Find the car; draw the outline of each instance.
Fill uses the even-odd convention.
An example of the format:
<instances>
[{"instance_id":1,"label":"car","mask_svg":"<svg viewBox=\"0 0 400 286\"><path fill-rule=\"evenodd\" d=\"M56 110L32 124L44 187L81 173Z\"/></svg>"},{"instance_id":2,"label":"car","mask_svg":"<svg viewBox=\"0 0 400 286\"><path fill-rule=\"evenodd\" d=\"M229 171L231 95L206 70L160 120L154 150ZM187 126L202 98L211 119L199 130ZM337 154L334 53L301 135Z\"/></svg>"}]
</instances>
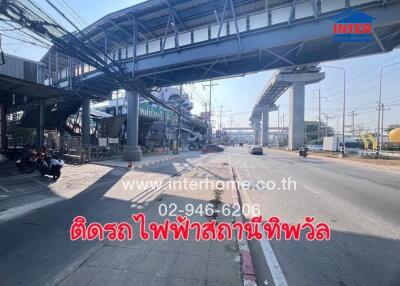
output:
<instances>
[{"instance_id":1,"label":"car","mask_svg":"<svg viewBox=\"0 0 400 286\"><path fill-rule=\"evenodd\" d=\"M321 145L311 145L308 147L310 151L315 151L322 152L323 150L323 146Z\"/></svg>"},{"instance_id":2,"label":"car","mask_svg":"<svg viewBox=\"0 0 400 286\"><path fill-rule=\"evenodd\" d=\"M244 143L239 143L239 147L243 147L244 145Z\"/></svg>"},{"instance_id":3,"label":"car","mask_svg":"<svg viewBox=\"0 0 400 286\"><path fill-rule=\"evenodd\" d=\"M209 145L206 145L201 149L202 153L212 153L223 152L224 150L224 148L220 147L217 145L211 144L207 144Z\"/></svg>"},{"instance_id":4,"label":"car","mask_svg":"<svg viewBox=\"0 0 400 286\"><path fill-rule=\"evenodd\" d=\"M263 155L263 147L260 145L253 145L249 147L249 153L253 155Z\"/></svg>"}]
</instances>

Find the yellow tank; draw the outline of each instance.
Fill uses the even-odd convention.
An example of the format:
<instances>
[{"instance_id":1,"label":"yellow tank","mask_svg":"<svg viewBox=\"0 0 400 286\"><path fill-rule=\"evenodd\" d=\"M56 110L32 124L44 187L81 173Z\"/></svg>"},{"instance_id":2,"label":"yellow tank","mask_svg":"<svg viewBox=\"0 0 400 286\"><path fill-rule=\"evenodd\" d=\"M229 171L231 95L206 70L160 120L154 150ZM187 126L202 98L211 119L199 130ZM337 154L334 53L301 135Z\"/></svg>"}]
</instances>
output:
<instances>
[{"instance_id":1,"label":"yellow tank","mask_svg":"<svg viewBox=\"0 0 400 286\"><path fill-rule=\"evenodd\" d=\"M395 143L400 143L400 128L395 128L397 129L393 129L389 134L389 138L390 142Z\"/></svg>"}]
</instances>

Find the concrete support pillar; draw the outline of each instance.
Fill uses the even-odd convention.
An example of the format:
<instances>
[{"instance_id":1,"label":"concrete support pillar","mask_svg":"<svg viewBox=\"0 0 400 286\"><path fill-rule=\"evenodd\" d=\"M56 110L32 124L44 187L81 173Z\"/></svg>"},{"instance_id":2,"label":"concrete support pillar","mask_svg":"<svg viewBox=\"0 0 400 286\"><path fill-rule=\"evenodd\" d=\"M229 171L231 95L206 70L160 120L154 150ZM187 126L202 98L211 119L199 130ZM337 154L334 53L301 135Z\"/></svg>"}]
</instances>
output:
<instances>
[{"instance_id":1,"label":"concrete support pillar","mask_svg":"<svg viewBox=\"0 0 400 286\"><path fill-rule=\"evenodd\" d=\"M43 99L39 99L39 119L37 131L37 144L38 148L44 146L44 131L45 113L45 99L41 98Z\"/></svg>"},{"instance_id":2,"label":"concrete support pillar","mask_svg":"<svg viewBox=\"0 0 400 286\"><path fill-rule=\"evenodd\" d=\"M254 145L259 145L260 143L261 130L261 126L260 121L256 121L254 122L253 123L254 142Z\"/></svg>"},{"instance_id":3,"label":"concrete support pillar","mask_svg":"<svg viewBox=\"0 0 400 286\"><path fill-rule=\"evenodd\" d=\"M142 152L140 147L138 143L139 141L139 96L136 92L130 91L126 91L126 95L128 107L127 120L127 145L123 157L124 161L142 161Z\"/></svg>"},{"instance_id":4,"label":"concrete support pillar","mask_svg":"<svg viewBox=\"0 0 400 286\"><path fill-rule=\"evenodd\" d=\"M1 147L1 151L4 151L8 149L7 127L7 105L4 103L1 107L0 122L1 120L0 129L0 135L1 139L0 140Z\"/></svg>"},{"instance_id":5,"label":"concrete support pillar","mask_svg":"<svg viewBox=\"0 0 400 286\"><path fill-rule=\"evenodd\" d=\"M305 105L305 82L294 82L290 90L289 97L289 142L288 146L289 150L296 150L300 148L304 145L304 131L305 125L304 121Z\"/></svg>"},{"instance_id":6,"label":"concrete support pillar","mask_svg":"<svg viewBox=\"0 0 400 286\"><path fill-rule=\"evenodd\" d=\"M82 143L83 147L89 147L90 145L90 99L88 98L84 98L82 102L82 124L81 128L82 138Z\"/></svg>"},{"instance_id":7,"label":"concrete support pillar","mask_svg":"<svg viewBox=\"0 0 400 286\"><path fill-rule=\"evenodd\" d=\"M269 142L269 111L270 110L266 109L262 112L262 128L261 145L264 146L268 146Z\"/></svg>"}]
</instances>

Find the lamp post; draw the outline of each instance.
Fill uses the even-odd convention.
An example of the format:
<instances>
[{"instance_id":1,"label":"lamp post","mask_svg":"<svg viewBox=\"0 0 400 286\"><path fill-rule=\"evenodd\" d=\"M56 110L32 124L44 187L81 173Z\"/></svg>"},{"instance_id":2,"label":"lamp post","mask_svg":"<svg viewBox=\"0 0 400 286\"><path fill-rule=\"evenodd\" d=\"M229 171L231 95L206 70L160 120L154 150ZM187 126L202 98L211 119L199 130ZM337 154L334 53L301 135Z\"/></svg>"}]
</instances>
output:
<instances>
[{"instance_id":1,"label":"lamp post","mask_svg":"<svg viewBox=\"0 0 400 286\"><path fill-rule=\"evenodd\" d=\"M342 158L345 154L345 127L346 109L346 71L344 68L340 67L325 65L321 65L319 66L324 67L336 69L343 71L343 112L342 125L343 123L342 130L342 146L341 150Z\"/></svg>"},{"instance_id":2,"label":"lamp post","mask_svg":"<svg viewBox=\"0 0 400 286\"><path fill-rule=\"evenodd\" d=\"M383 126L382 124L382 129L380 132L381 126L381 118L382 98L382 86L383 74L383 70L388 67L400 64L400 63L395 63L387 65L381 67L380 76L380 89L378 103L378 129L377 134L378 148L378 152L382 150L383 140Z\"/></svg>"}]
</instances>

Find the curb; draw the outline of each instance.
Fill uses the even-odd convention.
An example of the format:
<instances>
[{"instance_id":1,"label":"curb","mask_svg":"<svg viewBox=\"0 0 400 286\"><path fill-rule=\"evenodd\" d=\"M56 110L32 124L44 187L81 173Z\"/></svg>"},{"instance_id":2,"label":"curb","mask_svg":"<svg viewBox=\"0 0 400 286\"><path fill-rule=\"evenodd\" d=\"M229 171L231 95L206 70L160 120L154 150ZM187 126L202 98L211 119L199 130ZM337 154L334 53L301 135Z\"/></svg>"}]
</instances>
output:
<instances>
[{"instance_id":1,"label":"curb","mask_svg":"<svg viewBox=\"0 0 400 286\"><path fill-rule=\"evenodd\" d=\"M252 261L251 252L250 254L249 245L247 239L240 241L238 239L239 252L241 260L241 271L243 283L243 286L257 286L256 277ZM236 181L237 177L232 165L230 169L231 176L235 182L235 186L232 190L233 203L242 206L241 202L240 195ZM239 216L235 216L235 222L244 224L243 215Z\"/></svg>"},{"instance_id":2,"label":"curb","mask_svg":"<svg viewBox=\"0 0 400 286\"><path fill-rule=\"evenodd\" d=\"M330 162L336 162L334 163L344 164L363 167L371 169L378 169L376 170L395 172L397 175L399 171L400 173L400 168L397 166L392 166L380 165L368 162L364 162L355 160L347 159L340 159L332 157L322 156L316 155L312 153L309 153L309 158L311 159L322 160ZM296 152L271 148L267 148L267 150L271 150L295 156L297 157L298 155Z\"/></svg>"},{"instance_id":3,"label":"curb","mask_svg":"<svg viewBox=\"0 0 400 286\"><path fill-rule=\"evenodd\" d=\"M131 169L127 171L129 171L138 170L143 168L151 166L165 162L171 160L179 158L180 158L184 155L171 155L172 157L165 158L147 163L146 164L142 164L138 166L133 165ZM106 164L105 164L101 162L90 162L91 164L95 164L99 165L112 167L116 168L127 169L127 167L124 167L120 165Z\"/></svg>"},{"instance_id":4,"label":"curb","mask_svg":"<svg viewBox=\"0 0 400 286\"><path fill-rule=\"evenodd\" d=\"M143 164L139 166L132 166L132 169L130 170L135 170L140 169L151 166L165 162L171 160L182 157L182 155L175 155L173 156L168 158L164 158L159 160L144 164Z\"/></svg>"}]
</instances>

